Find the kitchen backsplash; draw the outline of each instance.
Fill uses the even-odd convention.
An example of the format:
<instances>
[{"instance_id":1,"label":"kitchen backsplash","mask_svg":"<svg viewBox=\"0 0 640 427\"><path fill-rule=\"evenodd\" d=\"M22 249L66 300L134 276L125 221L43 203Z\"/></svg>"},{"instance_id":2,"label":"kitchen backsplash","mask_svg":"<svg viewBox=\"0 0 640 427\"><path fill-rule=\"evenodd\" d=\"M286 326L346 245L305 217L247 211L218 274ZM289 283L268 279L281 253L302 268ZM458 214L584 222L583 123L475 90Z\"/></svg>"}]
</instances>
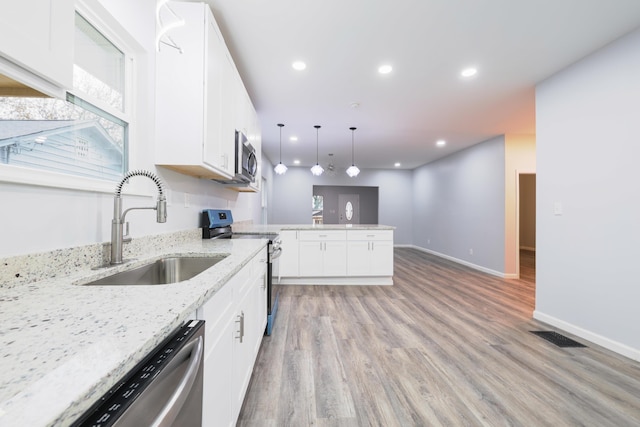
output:
<instances>
[{"instance_id":1,"label":"kitchen backsplash","mask_svg":"<svg viewBox=\"0 0 640 427\"><path fill-rule=\"evenodd\" d=\"M0 289L23 285L42 280L69 275L82 270L88 270L108 263L110 258L110 242L37 253L0 259ZM158 251L162 251L195 239L201 239L202 235L201 228L197 229L139 237L124 245L123 250L123 258L131 258L140 257L141 254L148 255Z\"/></svg>"}]
</instances>

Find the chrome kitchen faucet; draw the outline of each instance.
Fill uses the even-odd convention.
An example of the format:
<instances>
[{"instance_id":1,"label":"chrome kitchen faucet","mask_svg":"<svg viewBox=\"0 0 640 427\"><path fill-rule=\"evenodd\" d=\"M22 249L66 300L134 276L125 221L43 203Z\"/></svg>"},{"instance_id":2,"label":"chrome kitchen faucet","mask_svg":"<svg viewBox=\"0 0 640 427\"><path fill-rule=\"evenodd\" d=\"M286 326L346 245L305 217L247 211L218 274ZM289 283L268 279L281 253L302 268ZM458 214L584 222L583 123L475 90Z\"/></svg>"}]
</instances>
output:
<instances>
[{"instance_id":1,"label":"chrome kitchen faucet","mask_svg":"<svg viewBox=\"0 0 640 427\"><path fill-rule=\"evenodd\" d=\"M122 264L123 241L130 241L127 228L127 236L123 236L123 227L125 223L125 217L128 212L135 209L152 209L157 211L157 217L156 222L165 224L167 215L166 208L166 199L161 181L156 175L151 172L142 170L134 170L126 173L121 181L116 188L114 200L114 214L112 222L111 237L111 265ZM133 176L145 176L153 180L158 189L158 198L155 206L147 207L135 207L127 209L122 213L122 202L121 193L124 183Z\"/></svg>"}]
</instances>

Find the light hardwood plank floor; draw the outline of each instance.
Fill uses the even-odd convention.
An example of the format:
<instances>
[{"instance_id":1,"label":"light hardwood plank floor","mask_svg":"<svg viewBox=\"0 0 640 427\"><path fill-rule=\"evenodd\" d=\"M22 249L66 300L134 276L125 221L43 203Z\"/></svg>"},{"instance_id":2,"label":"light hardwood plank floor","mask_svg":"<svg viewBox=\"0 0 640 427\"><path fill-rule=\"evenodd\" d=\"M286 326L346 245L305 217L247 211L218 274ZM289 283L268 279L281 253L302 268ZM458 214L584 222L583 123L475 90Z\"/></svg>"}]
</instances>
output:
<instances>
[{"instance_id":1,"label":"light hardwood plank floor","mask_svg":"<svg viewBox=\"0 0 640 427\"><path fill-rule=\"evenodd\" d=\"M640 364L568 334L589 348L559 348L528 331L552 329L532 319L535 287L535 256L531 253L522 253L521 281L500 279L413 249L397 248L395 258L394 286L281 286L279 310L272 336L264 338L238 424L244 426L559 426L640 426Z\"/></svg>"}]
</instances>

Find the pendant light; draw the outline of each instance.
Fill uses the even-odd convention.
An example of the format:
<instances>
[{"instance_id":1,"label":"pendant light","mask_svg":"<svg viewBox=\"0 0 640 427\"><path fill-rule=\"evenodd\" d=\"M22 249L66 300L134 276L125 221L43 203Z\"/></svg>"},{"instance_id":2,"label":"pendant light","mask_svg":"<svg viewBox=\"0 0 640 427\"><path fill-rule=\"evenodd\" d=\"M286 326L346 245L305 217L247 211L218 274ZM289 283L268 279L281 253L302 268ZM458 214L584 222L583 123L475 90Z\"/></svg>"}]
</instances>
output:
<instances>
[{"instance_id":1,"label":"pendant light","mask_svg":"<svg viewBox=\"0 0 640 427\"><path fill-rule=\"evenodd\" d=\"M315 176L320 176L324 171L324 169L319 165L318 144L318 136L319 128L322 126L318 125L313 126L316 130L317 138L317 163L310 169L312 174Z\"/></svg>"},{"instance_id":2,"label":"pendant light","mask_svg":"<svg viewBox=\"0 0 640 427\"><path fill-rule=\"evenodd\" d=\"M280 129L280 161L278 165L276 165L274 169L275 173L279 175L283 175L287 171L287 167L282 162L282 154L281 156L282 150L282 128L285 124L277 124L277 125Z\"/></svg>"},{"instance_id":3,"label":"pendant light","mask_svg":"<svg viewBox=\"0 0 640 427\"><path fill-rule=\"evenodd\" d=\"M359 168L354 164L354 131L358 128L354 127L353 127L348 128L352 131L352 164L346 171L349 177L356 177L360 172Z\"/></svg>"}]
</instances>

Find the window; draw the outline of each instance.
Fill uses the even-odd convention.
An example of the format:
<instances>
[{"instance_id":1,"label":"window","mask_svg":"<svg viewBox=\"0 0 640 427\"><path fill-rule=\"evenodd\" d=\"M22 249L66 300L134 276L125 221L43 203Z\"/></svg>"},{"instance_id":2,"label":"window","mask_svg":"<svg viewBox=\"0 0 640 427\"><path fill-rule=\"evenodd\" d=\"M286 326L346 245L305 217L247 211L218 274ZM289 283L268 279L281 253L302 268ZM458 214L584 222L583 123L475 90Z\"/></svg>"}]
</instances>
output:
<instances>
[{"instance_id":1,"label":"window","mask_svg":"<svg viewBox=\"0 0 640 427\"><path fill-rule=\"evenodd\" d=\"M0 96L0 167L20 168L24 177L26 173L36 175L44 172L107 181L119 181L128 168L128 142L130 117L128 91L131 69L132 56L127 54L80 14L76 12L75 31L73 86L64 100L45 97L35 91L16 96Z\"/></svg>"}]
</instances>

